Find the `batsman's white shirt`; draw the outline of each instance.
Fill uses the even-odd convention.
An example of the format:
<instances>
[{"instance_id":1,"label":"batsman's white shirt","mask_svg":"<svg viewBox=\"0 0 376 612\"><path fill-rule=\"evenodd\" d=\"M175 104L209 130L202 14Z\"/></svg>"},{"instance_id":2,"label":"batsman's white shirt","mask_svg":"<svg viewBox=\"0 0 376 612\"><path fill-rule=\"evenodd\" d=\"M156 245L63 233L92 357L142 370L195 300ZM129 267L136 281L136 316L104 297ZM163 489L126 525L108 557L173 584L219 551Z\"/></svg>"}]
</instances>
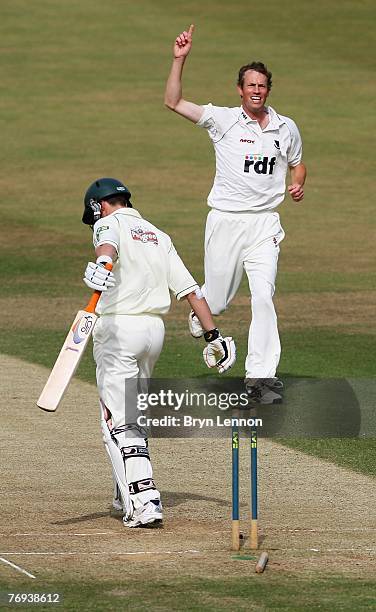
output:
<instances>
[{"instance_id":1,"label":"batsman's white shirt","mask_svg":"<svg viewBox=\"0 0 376 612\"><path fill-rule=\"evenodd\" d=\"M271 107L266 107L270 117L268 126L262 129L256 120L252 120L244 111L242 107L227 108L214 106L210 103L203 106L204 111L197 125L206 129L214 146L216 158L216 172L213 185L208 197L208 205L218 210L235 212L248 211L260 212L274 210L284 200L286 185L286 174L289 166L297 166L302 160L302 142L297 126L290 118L280 115Z\"/></svg>"},{"instance_id":2,"label":"batsman's white shirt","mask_svg":"<svg viewBox=\"0 0 376 612\"><path fill-rule=\"evenodd\" d=\"M147 314L162 315L168 312L171 303L170 289L178 300L197 288L197 284L178 255L169 236L143 218L135 208L120 208L109 215L97 221L94 227L93 243L95 248L103 244L110 244L114 246L119 257L114 265L113 272L116 282L115 286L102 294L97 310L100 315L116 314L121 315L134 315Z\"/></svg>"}]
</instances>

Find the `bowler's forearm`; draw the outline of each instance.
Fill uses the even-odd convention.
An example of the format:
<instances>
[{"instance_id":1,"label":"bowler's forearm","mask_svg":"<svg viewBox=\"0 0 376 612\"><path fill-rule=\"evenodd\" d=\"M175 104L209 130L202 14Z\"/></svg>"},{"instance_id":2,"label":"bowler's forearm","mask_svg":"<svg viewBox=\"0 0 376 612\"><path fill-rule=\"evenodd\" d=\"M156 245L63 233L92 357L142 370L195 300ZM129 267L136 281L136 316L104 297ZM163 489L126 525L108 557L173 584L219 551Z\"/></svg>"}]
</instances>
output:
<instances>
[{"instance_id":1,"label":"bowler's forearm","mask_svg":"<svg viewBox=\"0 0 376 612\"><path fill-rule=\"evenodd\" d=\"M171 109L174 110L176 106L182 98L182 75L185 57L180 58L174 58L171 68L169 76L167 81L165 93L165 99L164 101L166 106Z\"/></svg>"},{"instance_id":2,"label":"bowler's forearm","mask_svg":"<svg viewBox=\"0 0 376 612\"><path fill-rule=\"evenodd\" d=\"M300 185L303 186L305 182L307 173L305 165L301 163L296 166L290 168L291 180L291 181L294 185L295 183Z\"/></svg>"}]
</instances>

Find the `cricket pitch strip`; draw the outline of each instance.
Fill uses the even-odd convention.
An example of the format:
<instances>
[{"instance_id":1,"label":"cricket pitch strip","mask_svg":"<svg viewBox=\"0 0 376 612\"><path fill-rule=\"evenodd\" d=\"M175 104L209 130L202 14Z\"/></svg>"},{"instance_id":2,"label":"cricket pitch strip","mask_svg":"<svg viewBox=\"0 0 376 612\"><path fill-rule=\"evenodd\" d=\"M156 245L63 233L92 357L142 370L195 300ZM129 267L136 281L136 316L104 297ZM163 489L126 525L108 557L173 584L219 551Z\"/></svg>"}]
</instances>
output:
<instances>
[{"instance_id":1,"label":"cricket pitch strip","mask_svg":"<svg viewBox=\"0 0 376 612\"><path fill-rule=\"evenodd\" d=\"M150 439L155 478L164 503L164 526L160 529L124 529L119 512L111 511L112 489L111 471L101 442L95 386L75 380L67 392L62 409L53 414L45 414L34 405L46 378L46 369L3 355L0 359L1 370L5 373L1 402L3 458L1 478L3 485L0 534L0 576L11 583L27 576L31 582L65 576L110 578L120 566L124 577L169 573L214 576L234 576L254 573L255 560L234 560L231 551L231 439L187 439ZM285 571L304 573L329 571L350 575L371 574L376 548L376 497L373 479L279 445L269 440L259 439L259 549L255 555L268 551L269 558L265 573ZM249 521L248 456L240 457L240 469L245 475L240 484L240 517Z\"/></svg>"}]
</instances>

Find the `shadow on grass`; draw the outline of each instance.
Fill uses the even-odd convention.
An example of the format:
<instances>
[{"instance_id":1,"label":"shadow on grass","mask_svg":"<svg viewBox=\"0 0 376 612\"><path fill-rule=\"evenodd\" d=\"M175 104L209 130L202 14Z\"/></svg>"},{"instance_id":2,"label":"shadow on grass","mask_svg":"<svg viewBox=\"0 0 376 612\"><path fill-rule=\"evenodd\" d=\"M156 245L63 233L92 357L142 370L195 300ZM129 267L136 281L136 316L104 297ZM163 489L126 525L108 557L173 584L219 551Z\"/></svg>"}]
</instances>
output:
<instances>
[{"instance_id":1,"label":"shadow on grass","mask_svg":"<svg viewBox=\"0 0 376 612\"><path fill-rule=\"evenodd\" d=\"M359 438L376 437L376 418L374 414L372 398L376 396L376 381L372 379L352 380L337 378L291 377L282 378L284 385L281 403L275 404L249 403L242 379L232 377L155 378L150 381L149 392L140 409L150 424L149 437L177 437L181 438L200 437L225 437L231 434L231 417L236 416L247 421L242 423L244 434L252 429L250 418L257 419L259 437L280 438Z\"/></svg>"},{"instance_id":2,"label":"shadow on grass","mask_svg":"<svg viewBox=\"0 0 376 612\"><path fill-rule=\"evenodd\" d=\"M161 491L161 497L163 501L163 505L168 508L175 507L190 501L195 501L195 500L218 503L222 506L230 506L230 502L226 502L221 498L213 497L187 492L165 491ZM104 518L113 512L111 508L108 512L100 512L87 514L69 518L59 521L50 522L53 525L59 525L59 526L75 524ZM115 513L116 511L111 515L115 518L121 518L121 512Z\"/></svg>"}]
</instances>

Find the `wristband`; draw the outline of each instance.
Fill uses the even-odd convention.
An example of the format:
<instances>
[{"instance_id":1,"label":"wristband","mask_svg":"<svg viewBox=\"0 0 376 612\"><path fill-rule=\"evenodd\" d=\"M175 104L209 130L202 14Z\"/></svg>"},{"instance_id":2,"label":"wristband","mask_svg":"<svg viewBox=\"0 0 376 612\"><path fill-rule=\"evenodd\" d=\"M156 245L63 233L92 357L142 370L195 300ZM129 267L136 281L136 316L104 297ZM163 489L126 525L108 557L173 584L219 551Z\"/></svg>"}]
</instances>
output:
<instances>
[{"instance_id":1,"label":"wristband","mask_svg":"<svg viewBox=\"0 0 376 612\"><path fill-rule=\"evenodd\" d=\"M112 264L113 262L112 258L110 256L106 255L101 255L97 257L96 262L97 265L102 265L103 267L108 263Z\"/></svg>"},{"instance_id":2,"label":"wristband","mask_svg":"<svg viewBox=\"0 0 376 612\"><path fill-rule=\"evenodd\" d=\"M214 330L206 331L204 334L204 339L209 343L216 340L220 337L220 333L218 329L216 328L212 329Z\"/></svg>"}]
</instances>

